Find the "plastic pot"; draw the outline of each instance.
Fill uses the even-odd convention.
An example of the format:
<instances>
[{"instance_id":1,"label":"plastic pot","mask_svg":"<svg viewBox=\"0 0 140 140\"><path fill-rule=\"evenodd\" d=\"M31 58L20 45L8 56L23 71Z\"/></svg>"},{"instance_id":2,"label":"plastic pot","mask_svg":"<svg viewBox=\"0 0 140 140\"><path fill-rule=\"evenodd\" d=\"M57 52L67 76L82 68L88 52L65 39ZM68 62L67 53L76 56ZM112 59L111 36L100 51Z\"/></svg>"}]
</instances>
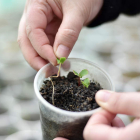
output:
<instances>
[{"instance_id":1,"label":"plastic pot","mask_svg":"<svg viewBox=\"0 0 140 140\"><path fill-rule=\"evenodd\" d=\"M58 69L58 67L56 67L50 64L47 64L41 69L40 70L37 74L34 81L34 87L36 95L39 101L40 111L40 116L43 136L43 140L52 140L56 137L62 137L66 138L70 140L83 140L83 130L87 122L91 115L97 112L100 108L91 111L81 112L76 112L66 111L53 106L44 99L39 92L39 90L42 85L44 80L52 75L57 73ZM110 90L114 90L114 87L110 78L108 74L98 66L96 64L80 59L71 58L66 60L64 64L62 66L60 73L61 76L67 76L67 74L71 71L75 70L78 72L86 68L89 72L89 74L85 78L89 78L90 80L94 80L99 83L105 89Z\"/></svg>"}]
</instances>

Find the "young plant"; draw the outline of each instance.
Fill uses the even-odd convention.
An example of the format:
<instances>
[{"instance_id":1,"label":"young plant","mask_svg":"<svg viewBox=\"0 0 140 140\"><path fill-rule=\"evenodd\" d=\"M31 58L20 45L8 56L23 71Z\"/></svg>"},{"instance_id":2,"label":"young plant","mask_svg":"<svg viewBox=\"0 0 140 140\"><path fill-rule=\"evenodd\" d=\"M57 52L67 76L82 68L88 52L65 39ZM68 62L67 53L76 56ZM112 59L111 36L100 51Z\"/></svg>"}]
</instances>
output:
<instances>
[{"instance_id":1,"label":"young plant","mask_svg":"<svg viewBox=\"0 0 140 140\"><path fill-rule=\"evenodd\" d=\"M88 88L90 84L90 80L87 78L85 79L83 80L85 81L81 81L84 87Z\"/></svg>"},{"instance_id":2,"label":"young plant","mask_svg":"<svg viewBox=\"0 0 140 140\"><path fill-rule=\"evenodd\" d=\"M57 64L59 64L59 69L57 75L58 76L51 76L54 77L59 77L61 66L65 61L67 59L65 57L61 57L59 60L57 57ZM52 100L53 106L54 104L54 85L52 79L51 81L51 77L50 76L50 80L52 84L53 88Z\"/></svg>"},{"instance_id":3,"label":"young plant","mask_svg":"<svg viewBox=\"0 0 140 140\"><path fill-rule=\"evenodd\" d=\"M51 76L54 77L59 77L61 66L65 61L67 59L65 57L61 57L59 60L57 57L57 64L59 64L59 69L57 75L58 76Z\"/></svg>"},{"instance_id":4,"label":"young plant","mask_svg":"<svg viewBox=\"0 0 140 140\"><path fill-rule=\"evenodd\" d=\"M76 71L73 70L73 73L79 77L78 85L80 86L80 78L81 78L86 75L88 74L88 70L85 69L83 70L78 74ZM87 78L85 79L83 80L85 81L81 81L84 87L88 88L90 84L90 80Z\"/></svg>"}]
</instances>

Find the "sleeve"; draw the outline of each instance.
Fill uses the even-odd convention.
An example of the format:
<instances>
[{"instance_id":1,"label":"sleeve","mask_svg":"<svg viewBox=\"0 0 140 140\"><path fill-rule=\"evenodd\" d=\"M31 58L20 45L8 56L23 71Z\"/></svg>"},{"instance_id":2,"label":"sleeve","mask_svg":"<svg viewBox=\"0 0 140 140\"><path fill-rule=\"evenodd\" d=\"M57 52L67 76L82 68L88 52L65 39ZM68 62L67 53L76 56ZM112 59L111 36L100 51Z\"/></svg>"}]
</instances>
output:
<instances>
[{"instance_id":1,"label":"sleeve","mask_svg":"<svg viewBox=\"0 0 140 140\"><path fill-rule=\"evenodd\" d=\"M104 0L104 2L102 8L99 13L93 21L91 21L91 22L88 26L88 27L92 27L100 25L106 22L108 22L114 20L122 13L129 15L135 15L139 13L140 13L140 0Z\"/></svg>"}]
</instances>

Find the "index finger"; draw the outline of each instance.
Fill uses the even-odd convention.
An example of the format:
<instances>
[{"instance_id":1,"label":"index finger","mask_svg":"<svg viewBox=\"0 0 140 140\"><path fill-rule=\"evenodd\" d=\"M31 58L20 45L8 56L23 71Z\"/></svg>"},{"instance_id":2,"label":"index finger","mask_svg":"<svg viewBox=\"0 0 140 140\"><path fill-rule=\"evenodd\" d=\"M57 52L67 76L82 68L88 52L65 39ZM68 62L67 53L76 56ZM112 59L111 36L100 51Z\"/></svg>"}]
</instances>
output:
<instances>
[{"instance_id":1,"label":"index finger","mask_svg":"<svg viewBox=\"0 0 140 140\"><path fill-rule=\"evenodd\" d=\"M26 35L25 26L25 16L24 14L21 20L19 25L18 36L18 42L21 49L24 57L29 64L35 69L38 71L41 68L46 64L48 63L48 62L44 60L44 59L39 56L32 46L29 40Z\"/></svg>"},{"instance_id":2,"label":"index finger","mask_svg":"<svg viewBox=\"0 0 140 140\"><path fill-rule=\"evenodd\" d=\"M45 32L46 26L47 28L47 24L51 19L52 21L53 15L52 11L50 7L45 0L44 1L44 2L33 1L33 2L28 4L28 7L26 13L26 32L29 39L32 45L39 55L46 60L50 61L54 66L56 63L56 57L53 50L52 45L51 47L50 42Z\"/></svg>"}]
</instances>

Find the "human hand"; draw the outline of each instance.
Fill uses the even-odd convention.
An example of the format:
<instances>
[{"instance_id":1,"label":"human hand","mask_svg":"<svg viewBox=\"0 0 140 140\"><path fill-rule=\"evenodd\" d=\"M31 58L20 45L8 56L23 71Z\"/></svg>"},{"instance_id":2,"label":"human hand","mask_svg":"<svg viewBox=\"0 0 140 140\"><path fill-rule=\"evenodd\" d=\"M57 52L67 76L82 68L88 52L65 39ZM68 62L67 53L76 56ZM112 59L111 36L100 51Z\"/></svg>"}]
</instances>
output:
<instances>
[{"instance_id":1,"label":"human hand","mask_svg":"<svg viewBox=\"0 0 140 140\"><path fill-rule=\"evenodd\" d=\"M99 120L97 120L98 122L101 118L101 121L103 119L105 123L106 124L110 126L117 127L124 127L124 124L121 119L114 114L107 112L109 111L103 110L99 112L98 111L98 115L100 115L100 116ZM87 131L89 131L91 129L90 133L91 132L90 136L92 133L92 131L96 131L94 130L93 129L88 127L89 128L85 128L87 129L83 132L86 133L88 132L84 132ZM69 140L64 138L59 137L56 138L52 140ZM94 117L94 115L90 118L90 122L89 120L88 125L91 125L92 123L92 117ZM88 139L86 135L85 139L86 137L87 139L84 140L93 140L94 140L94 139L95 138L91 139L93 138ZM106 140L104 138L102 139L95 139L95 140ZM99 130L100 135L99 133L100 136L102 132ZM107 120L109 117L110 120L109 121ZM87 135L88 135L89 134L84 134ZM115 139L110 139L113 140Z\"/></svg>"},{"instance_id":2,"label":"human hand","mask_svg":"<svg viewBox=\"0 0 140 140\"><path fill-rule=\"evenodd\" d=\"M86 140L140 140L140 132L139 134L140 126L140 119L139 121L140 113L140 94L136 93L117 93L106 91L99 91L96 95L96 100L98 103L103 109L99 112L95 114L92 115L92 116L89 120L84 130L83 135L85 139ZM136 118L131 124L125 127L125 126L121 120L117 116L116 118L116 114L125 114L133 116L137 117ZM53 140L67 140L62 138L61 138L57 138Z\"/></svg>"},{"instance_id":3,"label":"human hand","mask_svg":"<svg viewBox=\"0 0 140 140\"><path fill-rule=\"evenodd\" d=\"M96 95L96 100L101 107L105 109L98 113L92 116L88 122L84 130L84 136L85 140L130 140L140 140L140 132L139 134L140 126L140 119L139 121L140 113L140 94L136 93L114 93L106 91L99 91ZM125 127L122 126L124 126L121 120L115 120L115 122L112 122L113 118L114 120L115 114L125 114L129 115L134 116L136 117L135 121L134 121L129 125ZM112 125L116 127L112 127L111 122L114 124Z\"/></svg>"},{"instance_id":4,"label":"human hand","mask_svg":"<svg viewBox=\"0 0 140 140\"><path fill-rule=\"evenodd\" d=\"M60 58L61 57L68 57L76 41L83 26L87 24L93 19L94 19L100 10L102 6L103 0L27 0L27 1L24 12L19 25L18 40L20 46L23 54L28 63L35 69L38 70L43 66L49 62L55 65L57 64L56 57Z\"/></svg>"}]
</instances>

